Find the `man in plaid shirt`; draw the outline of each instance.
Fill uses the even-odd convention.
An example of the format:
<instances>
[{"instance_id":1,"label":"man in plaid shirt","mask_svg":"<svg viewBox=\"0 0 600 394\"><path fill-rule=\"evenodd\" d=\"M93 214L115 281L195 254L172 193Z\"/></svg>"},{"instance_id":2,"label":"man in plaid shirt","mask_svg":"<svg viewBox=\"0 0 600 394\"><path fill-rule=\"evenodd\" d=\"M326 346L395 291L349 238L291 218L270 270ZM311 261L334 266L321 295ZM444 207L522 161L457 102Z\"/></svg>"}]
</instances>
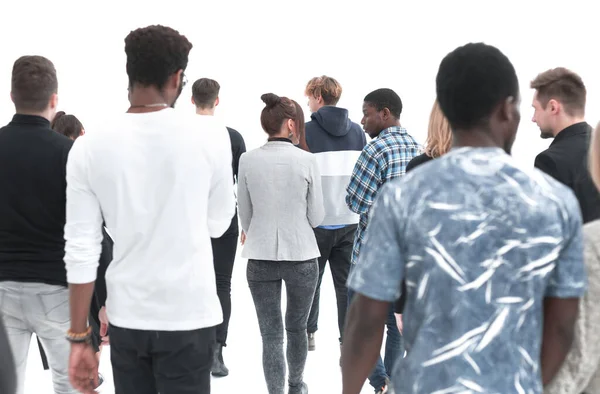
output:
<instances>
[{"instance_id":1,"label":"man in plaid shirt","mask_svg":"<svg viewBox=\"0 0 600 394\"><path fill-rule=\"evenodd\" d=\"M412 158L419 154L421 148L412 136L400 124L400 115L402 111L402 102L399 96L391 89L379 89L372 92L365 97L363 107L363 118L361 122L365 131L373 140L369 142L363 150L354 168L347 191L346 202L351 211L361 215L355 237L352 258L352 264L357 263L360 250L368 223L369 211L375 200L377 193L386 182L403 176L407 165ZM390 310L387 322L388 332L386 343L385 362L379 359L375 369L369 379L370 383L378 393L386 393L390 374L397 359L403 356L402 339L395 320L393 304L390 304ZM349 299L353 295L349 288Z\"/></svg>"}]
</instances>

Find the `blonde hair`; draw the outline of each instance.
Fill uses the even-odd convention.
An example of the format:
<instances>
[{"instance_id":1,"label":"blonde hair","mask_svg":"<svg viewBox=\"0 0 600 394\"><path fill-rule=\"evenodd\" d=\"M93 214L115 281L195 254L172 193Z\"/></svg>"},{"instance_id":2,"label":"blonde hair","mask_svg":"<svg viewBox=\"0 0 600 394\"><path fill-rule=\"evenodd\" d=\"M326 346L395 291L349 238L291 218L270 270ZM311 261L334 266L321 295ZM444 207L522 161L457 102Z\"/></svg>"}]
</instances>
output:
<instances>
[{"instance_id":1,"label":"blonde hair","mask_svg":"<svg viewBox=\"0 0 600 394\"><path fill-rule=\"evenodd\" d=\"M439 157L445 154L450 150L452 143L452 132L447 118L444 116L437 100L434 103L430 116L427 138L425 144L425 154L430 157L435 158Z\"/></svg>"},{"instance_id":2,"label":"blonde hair","mask_svg":"<svg viewBox=\"0 0 600 394\"><path fill-rule=\"evenodd\" d=\"M592 133L589 155L589 164L591 176L597 189L600 189L600 135L599 137L600 129L600 122Z\"/></svg>"},{"instance_id":3,"label":"blonde hair","mask_svg":"<svg viewBox=\"0 0 600 394\"><path fill-rule=\"evenodd\" d=\"M312 78L308 83L305 90L305 95L315 97L321 96L325 105L337 105L342 93L342 88L338 81L331 77L323 75L324 76Z\"/></svg>"}]
</instances>

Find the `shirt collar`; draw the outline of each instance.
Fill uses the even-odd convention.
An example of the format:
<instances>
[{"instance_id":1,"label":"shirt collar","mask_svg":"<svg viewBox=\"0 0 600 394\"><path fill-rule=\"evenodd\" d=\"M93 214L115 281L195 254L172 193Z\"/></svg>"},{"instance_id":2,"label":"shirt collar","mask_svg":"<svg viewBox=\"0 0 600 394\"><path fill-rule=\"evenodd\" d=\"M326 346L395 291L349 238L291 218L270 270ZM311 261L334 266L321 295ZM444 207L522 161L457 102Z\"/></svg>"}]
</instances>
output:
<instances>
[{"instance_id":1,"label":"shirt collar","mask_svg":"<svg viewBox=\"0 0 600 394\"><path fill-rule=\"evenodd\" d=\"M579 122L567 127L557 134L553 141L552 140L551 146L554 144L571 137L578 135L589 133L591 130L591 126L588 125L587 122Z\"/></svg>"},{"instance_id":2,"label":"shirt collar","mask_svg":"<svg viewBox=\"0 0 600 394\"><path fill-rule=\"evenodd\" d=\"M404 128L400 126L392 126L381 131L381 132L379 135L379 137L383 137L385 135L394 133L405 134L407 133L407 130Z\"/></svg>"},{"instance_id":3,"label":"shirt collar","mask_svg":"<svg viewBox=\"0 0 600 394\"><path fill-rule=\"evenodd\" d=\"M43 126L50 129L50 123L47 119L40 116L33 115L15 114L11 122L13 124L23 124L36 125Z\"/></svg>"}]
</instances>

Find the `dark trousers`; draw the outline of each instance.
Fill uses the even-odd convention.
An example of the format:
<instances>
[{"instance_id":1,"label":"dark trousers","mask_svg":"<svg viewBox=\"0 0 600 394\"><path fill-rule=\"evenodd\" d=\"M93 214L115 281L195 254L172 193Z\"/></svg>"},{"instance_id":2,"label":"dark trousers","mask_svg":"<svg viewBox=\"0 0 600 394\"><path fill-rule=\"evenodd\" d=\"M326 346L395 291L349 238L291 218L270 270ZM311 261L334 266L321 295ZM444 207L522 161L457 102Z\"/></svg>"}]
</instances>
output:
<instances>
[{"instance_id":1,"label":"dark trousers","mask_svg":"<svg viewBox=\"0 0 600 394\"><path fill-rule=\"evenodd\" d=\"M216 329L216 341L226 347L226 342L228 334L228 328L232 310L231 301L231 285L232 275L237 249L239 232L237 215L234 215L230 228L226 231L222 237L211 239L214 265L216 280L217 294L219 298L222 309L223 317L223 321Z\"/></svg>"},{"instance_id":2,"label":"dark trousers","mask_svg":"<svg viewBox=\"0 0 600 394\"><path fill-rule=\"evenodd\" d=\"M288 383L290 389L289 393L300 393L308 350L308 341L306 333L306 324L318 276L318 268L316 259L301 262L248 260L247 278L257 314L263 347L263 368L269 394L285 394L286 357L284 357L284 325L282 317L281 304L282 281L285 282L287 301L285 317L285 331L287 335L287 347L286 352L289 371Z\"/></svg>"},{"instance_id":3,"label":"dark trousers","mask_svg":"<svg viewBox=\"0 0 600 394\"><path fill-rule=\"evenodd\" d=\"M319 266L319 275L311 310L308 318L307 329L308 333L315 333L318 329L319 308L320 296L320 288L327 261L329 261L330 270L332 275L336 294L338 317L338 324L340 336L340 343L342 340L346 316L348 299L346 283L349 273L354 237L358 225L351 225L340 229L330 230L315 228L315 234L321 256L318 260Z\"/></svg>"},{"instance_id":4,"label":"dark trousers","mask_svg":"<svg viewBox=\"0 0 600 394\"><path fill-rule=\"evenodd\" d=\"M212 350L215 339L215 327L186 331L156 331L134 330L121 328L110 325L111 359L115 389L115 394L210 394L210 370L212 363Z\"/></svg>"}]
</instances>

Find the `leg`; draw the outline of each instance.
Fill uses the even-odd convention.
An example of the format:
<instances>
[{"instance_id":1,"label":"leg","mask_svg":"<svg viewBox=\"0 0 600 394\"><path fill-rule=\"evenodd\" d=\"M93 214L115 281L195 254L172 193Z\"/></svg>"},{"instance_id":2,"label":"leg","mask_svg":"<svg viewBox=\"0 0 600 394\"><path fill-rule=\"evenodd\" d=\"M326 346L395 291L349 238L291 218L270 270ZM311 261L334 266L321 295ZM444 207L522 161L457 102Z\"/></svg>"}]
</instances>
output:
<instances>
[{"instance_id":1,"label":"leg","mask_svg":"<svg viewBox=\"0 0 600 394\"><path fill-rule=\"evenodd\" d=\"M403 358L404 354L403 339L398 329L394 313L394 303L391 303L386 323L387 329L387 333L385 349L385 360L384 364L387 375L391 377L395 366L399 359Z\"/></svg>"},{"instance_id":2,"label":"leg","mask_svg":"<svg viewBox=\"0 0 600 394\"><path fill-rule=\"evenodd\" d=\"M376 390L381 390L385 386L386 386L389 380L382 358L379 356L376 364L373 371L369 377L369 384ZM350 306L354 293L353 289L348 289L348 306Z\"/></svg>"},{"instance_id":3,"label":"leg","mask_svg":"<svg viewBox=\"0 0 600 394\"><path fill-rule=\"evenodd\" d=\"M348 293L346 285L350 269L354 235L356 231L357 225L352 225L336 231L335 243L333 247L329 258L330 266L336 294L338 313L338 324L340 335L340 343L343 337L343 332L348 304Z\"/></svg>"},{"instance_id":4,"label":"leg","mask_svg":"<svg viewBox=\"0 0 600 394\"><path fill-rule=\"evenodd\" d=\"M314 230L320 253L320 257L318 259L318 279L307 324L307 332L311 334L315 333L318 329L319 308L320 296L320 288L325 269L326 264L330 257L333 241L333 230L327 230L318 228Z\"/></svg>"},{"instance_id":5,"label":"leg","mask_svg":"<svg viewBox=\"0 0 600 394\"><path fill-rule=\"evenodd\" d=\"M281 307L281 287L280 264L286 263L248 260L247 275L249 286L255 306L263 345L263 368L269 394L284 394L286 368L283 349L283 325ZM307 338L304 330L303 336Z\"/></svg>"},{"instance_id":6,"label":"leg","mask_svg":"<svg viewBox=\"0 0 600 394\"><path fill-rule=\"evenodd\" d=\"M70 327L69 290L65 287L53 285L31 283L26 285L31 313L30 320L34 330L44 348L52 374L54 389L55 393L59 394L76 393L77 391L71 386L68 373L68 368L71 345L65 340L65 334Z\"/></svg>"},{"instance_id":7,"label":"leg","mask_svg":"<svg viewBox=\"0 0 600 394\"><path fill-rule=\"evenodd\" d=\"M0 393L15 393L17 389L16 373L13 355L2 317L2 313L0 313L0 354L3 354L0 358ZM0 305L2 305L2 297L0 294Z\"/></svg>"},{"instance_id":8,"label":"leg","mask_svg":"<svg viewBox=\"0 0 600 394\"><path fill-rule=\"evenodd\" d=\"M306 325L312 302L312 298L318 279L318 265L316 259L303 262L284 262L281 267L282 275L286 285L287 297L286 319L287 345L287 356L289 371L289 381L290 391L300 388L303 383L303 375L306 362L308 348L307 347Z\"/></svg>"},{"instance_id":9,"label":"leg","mask_svg":"<svg viewBox=\"0 0 600 394\"><path fill-rule=\"evenodd\" d=\"M168 394L210 394L210 376L212 361L212 351L215 340L215 326L191 331L152 332L151 342L153 366L157 384L158 392Z\"/></svg>"},{"instance_id":10,"label":"leg","mask_svg":"<svg viewBox=\"0 0 600 394\"><path fill-rule=\"evenodd\" d=\"M23 291L20 283L12 282L2 282L0 285L0 312L2 316L11 351L13 356L16 375L16 380L17 394L24 394L26 368L30 342L31 342L32 330L28 323L21 303Z\"/></svg>"},{"instance_id":11,"label":"leg","mask_svg":"<svg viewBox=\"0 0 600 394\"><path fill-rule=\"evenodd\" d=\"M217 293L221 304L223 315L223 322L216 328L216 341L222 345L226 346L229 322L231 314L231 281L238 241L238 236L236 232L234 235L227 235L216 239L212 239L212 244L213 256L216 279Z\"/></svg>"},{"instance_id":12,"label":"leg","mask_svg":"<svg viewBox=\"0 0 600 394\"><path fill-rule=\"evenodd\" d=\"M113 377L115 389L115 394L154 394L158 392L156 388L152 362L149 352L149 343L154 332L149 331L131 330L117 327L110 325L111 362L113 369Z\"/></svg>"}]
</instances>

